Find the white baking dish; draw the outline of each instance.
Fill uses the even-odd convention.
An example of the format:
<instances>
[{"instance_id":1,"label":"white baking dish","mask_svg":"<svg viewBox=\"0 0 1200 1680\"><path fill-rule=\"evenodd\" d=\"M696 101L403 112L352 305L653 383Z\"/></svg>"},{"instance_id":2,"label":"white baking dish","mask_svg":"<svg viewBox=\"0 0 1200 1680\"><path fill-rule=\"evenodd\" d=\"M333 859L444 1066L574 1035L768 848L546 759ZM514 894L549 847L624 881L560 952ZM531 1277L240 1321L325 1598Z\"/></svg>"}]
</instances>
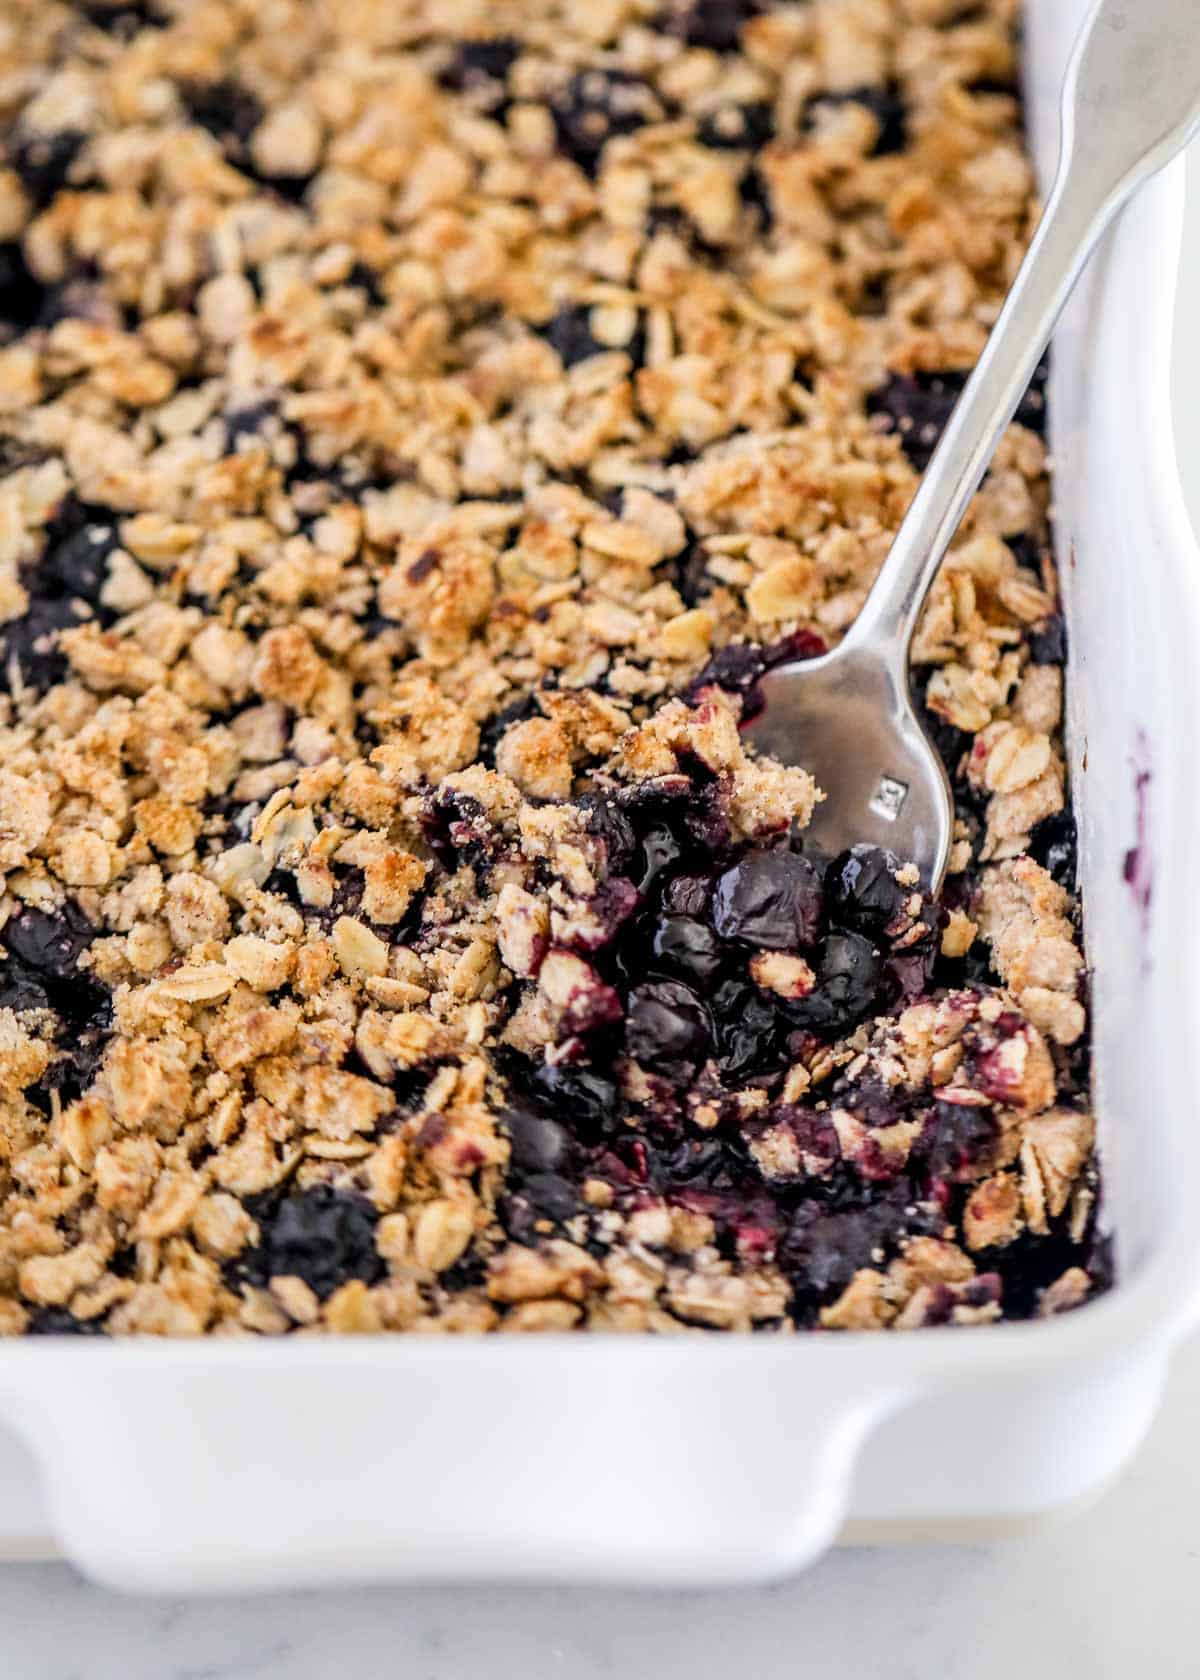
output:
<instances>
[{"instance_id":1,"label":"white baking dish","mask_svg":"<svg viewBox=\"0 0 1200 1680\"><path fill-rule=\"evenodd\" d=\"M1197 716L1200 571L1175 472L1168 399L1169 345L1183 188L1178 167L1142 195L1105 248L1058 341L1052 387L1058 530L1072 644L1072 746L1096 1013L1097 1084L1110 1222L1117 1228L1120 1286L1090 1308L1050 1323L888 1336L648 1339L384 1339L180 1344L0 1343L0 1489L0 1548L57 1544L87 1572L123 1587L182 1590L387 1577L542 1577L699 1585L759 1578L806 1564L844 1529L937 1532L1037 1517L1100 1488L1132 1453L1152 1417L1169 1351L1200 1300L1200 1140L1193 1097L1199 900L1190 871L1200 812L1188 758ZM1054 160L1056 77L1085 0L1029 0L1030 105L1040 163ZM1122 878L1125 851L1137 842L1152 862L1153 894L1146 912Z\"/></svg>"}]
</instances>

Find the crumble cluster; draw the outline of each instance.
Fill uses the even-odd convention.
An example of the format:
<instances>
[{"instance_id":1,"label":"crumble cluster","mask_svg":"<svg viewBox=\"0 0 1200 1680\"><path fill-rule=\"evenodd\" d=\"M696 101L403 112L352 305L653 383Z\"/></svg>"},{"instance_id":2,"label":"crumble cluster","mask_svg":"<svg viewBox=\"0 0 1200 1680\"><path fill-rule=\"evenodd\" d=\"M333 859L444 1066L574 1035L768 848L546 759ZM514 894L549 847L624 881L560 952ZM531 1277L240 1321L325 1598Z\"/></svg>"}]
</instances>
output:
<instances>
[{"instance_id":1,"label":"crumble cluster","mask_svg":"<svg viewBox=\"0 0 1200 1680\"><path fill-rule=\"evenodd\" d=\"M854 618L1021 256L1035 211L1015 89L1016 0L343 0L1 0L0 51L0 1331L36 1333L893 1328L1055 1313L1102 1287L1083 980L1061 741L1063 636L1048 545L1040 381L1025 400L937 583L914 649L915 677L955 786L959 823L943 903L930 904L901 860L862 848L828 863L804 852L812 779L746 753L736 726L769 664L831 646Z\"/></svg>"}]
</instances>

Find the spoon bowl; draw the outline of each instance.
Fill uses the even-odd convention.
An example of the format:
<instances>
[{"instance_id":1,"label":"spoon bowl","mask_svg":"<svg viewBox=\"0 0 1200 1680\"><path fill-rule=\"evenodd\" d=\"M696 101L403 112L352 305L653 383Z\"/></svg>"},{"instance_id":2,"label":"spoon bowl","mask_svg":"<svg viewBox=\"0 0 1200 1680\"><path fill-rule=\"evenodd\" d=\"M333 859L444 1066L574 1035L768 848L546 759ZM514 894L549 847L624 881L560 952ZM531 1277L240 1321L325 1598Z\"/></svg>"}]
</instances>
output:
<instances>
[{"instance_id":1,"label":"spoon bowl","mask_svg":"<svg viewBox=\"0 0 1200 1680\"><path fill-rule=\"evenodd\" d=\"M859 841L881 846L918 865L924 887L935 893L940 887L950 847L954 816L951 792L945 767L913 711L905 667L874 646L848 643L819 658L781 666L766 673L758 686L765 707L742 731L757 750L772 757L804 763L824 793L806 831L806 840L829 858Z\"/></svg>"}]
</instances>

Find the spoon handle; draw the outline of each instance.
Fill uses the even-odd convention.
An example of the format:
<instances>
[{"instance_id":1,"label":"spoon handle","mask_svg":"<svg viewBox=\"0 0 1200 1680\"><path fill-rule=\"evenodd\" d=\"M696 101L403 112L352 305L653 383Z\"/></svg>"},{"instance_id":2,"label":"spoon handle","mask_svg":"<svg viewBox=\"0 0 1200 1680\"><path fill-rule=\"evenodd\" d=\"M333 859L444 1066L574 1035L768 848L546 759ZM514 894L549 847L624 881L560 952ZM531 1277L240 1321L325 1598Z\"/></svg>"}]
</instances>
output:
<instances>
[{"instance_id":1,"label":"spoon handle","mask_svg":"<svg viewBox=\"0 0 1200 1680\"><path fill-rule=\"evenodd\" d=\"M904 667L919 615L946 551L1043 354L1056 321L1102 233L1137 187L1171 158L1200 126L1200 0L1098 0L1084 25L1066 74L1061 103L1061 149L1055 184L1029 249L978 363L963 390L867 600L845 641L890 648L898 667Z\"/></svg>"}]
</instances>

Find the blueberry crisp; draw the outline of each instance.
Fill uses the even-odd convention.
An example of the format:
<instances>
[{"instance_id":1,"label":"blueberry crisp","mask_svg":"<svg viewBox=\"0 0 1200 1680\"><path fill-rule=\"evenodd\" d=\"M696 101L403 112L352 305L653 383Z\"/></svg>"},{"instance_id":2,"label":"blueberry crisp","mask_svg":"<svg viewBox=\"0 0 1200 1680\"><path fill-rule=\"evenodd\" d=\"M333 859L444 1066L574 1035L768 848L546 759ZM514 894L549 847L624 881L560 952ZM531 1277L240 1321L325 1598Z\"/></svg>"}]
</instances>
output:
<instances>
[{"instance_id":1,"label":"blueberry crisp","mask_svg":"<svg viewBox=\"0 0 1200 1680\"><path fill-rule=\"evenodd\" d=\"M948 881L935 903L906 860L867 846L821 858L804 837L819 790L806 772L753 755L740 733L766 669L833 646L855 616L1017 266L1037 212L1016 87L1019 0L271 0L4 0L0 144L0 1331L21 1334L903 1329L1058 1314L1106 1286L1088 1076L1086 997L1061 731L1064 636L1049 545L1043 377L1030 390L942 570L914 645L913 682L954 784L957 819Z\"/></svg>"}]
</instances>

